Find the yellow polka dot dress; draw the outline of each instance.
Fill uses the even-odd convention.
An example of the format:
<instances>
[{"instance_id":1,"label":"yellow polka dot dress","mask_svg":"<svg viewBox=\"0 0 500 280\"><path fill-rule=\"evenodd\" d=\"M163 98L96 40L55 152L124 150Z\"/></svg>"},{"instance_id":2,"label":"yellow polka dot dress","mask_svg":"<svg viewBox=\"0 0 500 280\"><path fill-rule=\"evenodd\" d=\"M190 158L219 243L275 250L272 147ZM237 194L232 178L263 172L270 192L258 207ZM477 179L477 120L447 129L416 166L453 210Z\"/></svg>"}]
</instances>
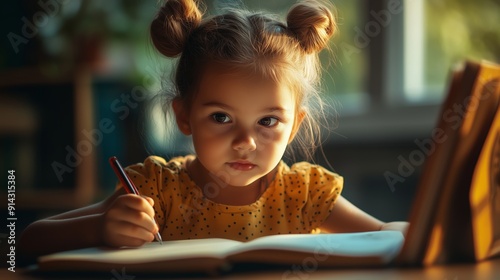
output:
<instances>
[{"instance_id":1,"label":"yellow polka dot dress","mask_svg":"<svg viewBox=\"0 0 500 280\"><path fill-rule=\"evenodd\" d=\"M234 206L215 203L204 197L201 189L192 181L184 167L187 157L178 157L167 162L162 158L155 156L150 156L142 163L129 166L124 168L142 195L149 196L154 199L154 210L163 240L171 240L205 238L224 238L242 241L248 241L261 236L294 233L315 233L324 220L328 217L343 186L343 178L319 166L304 162L297 163L289 167L282 161L278 164L276 176L258 200L251 204Z\"/></svg>"}]
</instances>

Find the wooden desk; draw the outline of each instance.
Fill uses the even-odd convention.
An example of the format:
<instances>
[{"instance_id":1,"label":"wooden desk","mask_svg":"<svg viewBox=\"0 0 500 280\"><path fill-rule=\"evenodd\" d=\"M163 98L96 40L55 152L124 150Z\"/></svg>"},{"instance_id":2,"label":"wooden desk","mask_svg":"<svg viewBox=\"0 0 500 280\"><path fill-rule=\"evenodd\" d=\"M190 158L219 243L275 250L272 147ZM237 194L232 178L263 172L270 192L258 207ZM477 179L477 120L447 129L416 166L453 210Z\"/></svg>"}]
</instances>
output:
<instances>
[{"instance_id":1,"label":"wooden desk","mask_svg":"<svg viewBox=\"0 0 500 280\"><path fill-rule=\"evenodd\" d=\"M462 280L477 279L481 280L500 279L500 258L495 259L474 264L456 264L441 266L437 266L418 268L414 267L410 268L393 267L389 268L371 269L364 268L356 269L322 269L308 273L304 271L300 274L293 274L293 270L281 269L268 269L261 271L236 271L229 274L218 277L206 277L209 279L272 279L292 279L296 280L323 279L327 280L332 279L340 279L344 280L357 279L381 279L386 280L395 279L411 279L420 280L424 279L449 280ZM112 279L116 280L149 279L165 279L168 275L135 275L126 273L126 268L124 274L120 271L115 274L111 273L107 274L93 275L70 274L60 275L39 275L31 273L26 273L26 270L19 270L14 273L10 272L5 267L0 272L0 279L21 280L54 279Z\"/></svg>"}]
</instances>

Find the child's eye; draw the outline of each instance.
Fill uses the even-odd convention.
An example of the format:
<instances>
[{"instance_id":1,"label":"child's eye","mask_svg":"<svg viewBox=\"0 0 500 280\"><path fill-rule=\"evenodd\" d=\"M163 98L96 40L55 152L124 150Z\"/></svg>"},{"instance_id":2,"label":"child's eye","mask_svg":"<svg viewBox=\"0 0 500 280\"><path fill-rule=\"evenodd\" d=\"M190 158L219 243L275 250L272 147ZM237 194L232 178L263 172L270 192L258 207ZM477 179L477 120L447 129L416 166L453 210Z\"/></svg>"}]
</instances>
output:
<instances>
[{"instance_id":1,"label":"child's eye","mask_svg":"<svg viewBox=\"0 0 500 280\"><path fill-rule=\"evenodd\" d=\"M214 121L218 123L227 123L231 121L231 119L226 114L220 113L215 113L211 115Z\"/></svg>"},{"instance_id":2,"label":"child's eye","mask_svg":"<svg viewBox=\"0 0 500 280\"><path fill-rule=\"evenodd\" d=\"M278 119L274 117L266 117L259 120L258 124L268 127L272 127L276 125L278 121Z\"/></svg>"}]
</instances>

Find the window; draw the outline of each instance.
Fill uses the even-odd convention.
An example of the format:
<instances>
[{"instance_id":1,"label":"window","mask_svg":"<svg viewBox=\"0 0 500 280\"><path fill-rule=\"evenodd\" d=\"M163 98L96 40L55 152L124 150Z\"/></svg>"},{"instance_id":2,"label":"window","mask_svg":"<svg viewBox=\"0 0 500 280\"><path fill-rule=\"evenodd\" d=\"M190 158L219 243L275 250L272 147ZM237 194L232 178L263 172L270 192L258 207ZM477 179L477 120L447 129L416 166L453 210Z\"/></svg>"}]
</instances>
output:
<instances>
[{"instance_id":1,"label":"window","mask_svg":"<svg viewBox=\"0 0 500 280\"><path fill-rule=\"evenodd\" d=\"M500 2L493 0L469 1L435 0L416 1L412 0L403 0L404 9L402 21L396 24L402 24L402 29L393 26L389 27L389 36L388 48L394 51L387 58L394 70L387 73L389 101L416 105L426 103L439 103L443 99L447 84L450 71L454 65L467 59L478 60L483 59L500 62L500 30L497 25L500 20ZM403 73L401 78L395 73ZM391 21L391 25L397 23ZM399 63L393 61L403 61Z\"/></svg>"},{"instance_id":2,"label":"window","mask_svg":"<svg viewBox=\"0 0 500 280\"><path fill-rule=\"evenodd\" d=\"M444 87L450 67L455 63L462 61L466 58L477 60L484 59L499 63L500 59L500 2L496 0L465 1L443 0L425 0L422 5L423 28L424 33L422 46L423 50L422 82L424 89L421 93L407 94L407 98L420 100L441 98L445 90Z\"/></svg>"}]
</instances>

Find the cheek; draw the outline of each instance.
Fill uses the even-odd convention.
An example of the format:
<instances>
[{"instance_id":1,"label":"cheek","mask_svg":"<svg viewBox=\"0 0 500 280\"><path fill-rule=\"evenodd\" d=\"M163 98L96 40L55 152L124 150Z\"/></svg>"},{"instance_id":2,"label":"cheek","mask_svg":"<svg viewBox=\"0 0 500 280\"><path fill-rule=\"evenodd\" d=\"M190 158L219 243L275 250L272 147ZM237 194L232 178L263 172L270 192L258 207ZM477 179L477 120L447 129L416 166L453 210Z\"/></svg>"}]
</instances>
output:
<instances>
[{"instance_id":1,"label":"cheek","mask_svg":"<svg viewBox=\"0 0 500 280\"><path fill-rule=\"evenodd\" d=\"M203 125L194 130L192 135L194 143L200 144L205 146L209 146L220 147L223 143L227 144L228 137L228 133L224 130L219 127L207 125Z\"/></svg>"},{"instance_id":2,"label":"cheek","mask_svg":"<svg viewBox=\"0 0 500 280\"><path fill-rule=\"evenodd\" d=\"M280 145L286 145L290 134L290 129L279 130L277 129L262 129L258 131L257 136L258 143L264 150L267 146Z\"/></svg>"},{"instance_id":3,"label":"cheek","mask_svg":"<svg viewBox=\"0 0 500 280\"><path fill-rule=\"evenodd\" d=\"M206 155L212 157L217 157L217 154L223 153L224 149L229 145L227 138L223 132L217 130L216 128L204 125L193 130L192 138L195 150L198 155Z\"/></svg>"}]
</instances>

